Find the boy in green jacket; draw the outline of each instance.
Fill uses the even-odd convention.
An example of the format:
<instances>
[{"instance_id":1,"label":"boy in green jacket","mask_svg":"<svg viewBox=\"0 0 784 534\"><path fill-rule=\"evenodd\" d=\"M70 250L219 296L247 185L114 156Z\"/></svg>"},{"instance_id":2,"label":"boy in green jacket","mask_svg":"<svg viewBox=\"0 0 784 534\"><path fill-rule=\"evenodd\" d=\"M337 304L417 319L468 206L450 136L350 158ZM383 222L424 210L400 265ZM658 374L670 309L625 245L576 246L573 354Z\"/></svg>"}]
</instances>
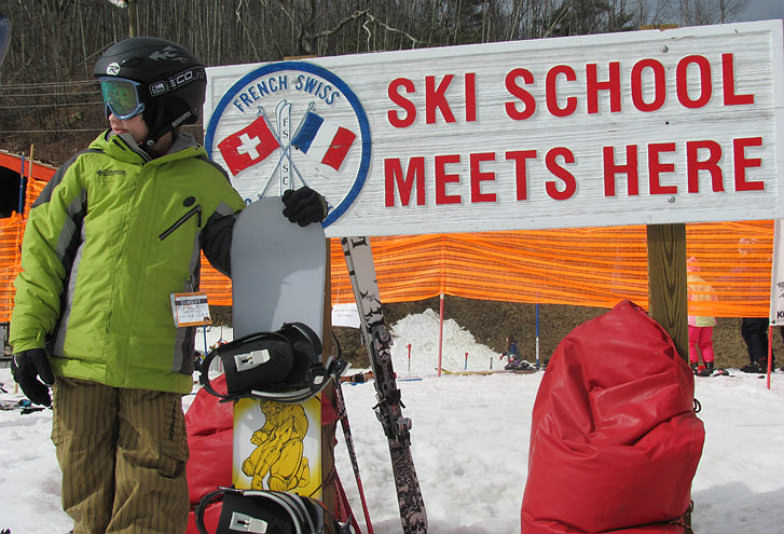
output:
<instances>
[{"instance_id":1,"label":"boy in green jacket","mask_svg":"<svg viewBox=\"0 0 784 534\"><path fill-rule=\"evenodd\" d=\"M98 60L94 73L99 80L110 128L61 167L32 206L26 227L9 339L14 348L12 375L33 403L50 405L48 385L54 384L53 440L63 475L62 497L64 509L74 519L74 532L184 532L190 505L185 470L188 453L181 396L192 391L194 329L177 327L172 318L171 294L198 290L201 250L216 269L231 276L230 251L234 221L245 204L224 173L192 138L177 128L195 121L205 98L206 78L204 66L189 51L172 42L153 38L131 38L110 46ZM285 194L283 214L300 226L321 221L327 215L324 197L307 187Z\"/></svg>"}]
</instances>

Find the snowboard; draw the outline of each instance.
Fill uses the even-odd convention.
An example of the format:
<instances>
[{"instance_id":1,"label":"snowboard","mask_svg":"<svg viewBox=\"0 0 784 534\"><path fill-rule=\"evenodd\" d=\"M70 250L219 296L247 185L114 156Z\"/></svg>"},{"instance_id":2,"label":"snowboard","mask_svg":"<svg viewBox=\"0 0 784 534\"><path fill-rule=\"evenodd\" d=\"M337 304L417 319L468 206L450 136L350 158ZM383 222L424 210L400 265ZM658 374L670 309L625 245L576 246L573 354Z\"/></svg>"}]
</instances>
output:
<instances>
[{"instance_id":1,"label":"snowboard","mask_svg":"<svg viewBox=\"0 0 784 534\"><path fill-rule=\"evenodd\" d=\"M288 221L282 214L284 206L279 196L254 201L241 212L235 224L231 252L234 339L258 332L272 332L281 328L284 323L297 322L307 324L323 341L324 294L326 270L326 241L322 226L314 223L303 228ZM316 395L302 402L294 403L244 398L234 404L233 485L240 489L287 491L321 500L322 473L321 466L322 443L321 436L321 395Z\"/></svg>"}]
</instances>

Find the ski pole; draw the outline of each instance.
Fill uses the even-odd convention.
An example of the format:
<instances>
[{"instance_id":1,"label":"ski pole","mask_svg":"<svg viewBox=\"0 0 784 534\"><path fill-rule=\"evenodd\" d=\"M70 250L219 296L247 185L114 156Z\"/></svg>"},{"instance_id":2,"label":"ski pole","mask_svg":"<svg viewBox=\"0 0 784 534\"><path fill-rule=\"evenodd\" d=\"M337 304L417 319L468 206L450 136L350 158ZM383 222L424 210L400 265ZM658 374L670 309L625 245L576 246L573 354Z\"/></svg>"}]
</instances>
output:
<instances>
[{"instance_id":1,"label":"ski pole","mask_svg":"<svg viewBox=\"0 0 784 534\"><path fill-rule=\"evenodd\" d=\"M465 355L464 371L465 370L467 370L468 354L470 353L466 352Z\"/></svg>"},{"instance_id":2,"label":"ski pole","mask_svg":"<svg viewBox=\"0 0 784 534\"><path fill-rule=\"evenodd\" d=\"M346 524L351 524L355 532L359 534L361 531L357 520L348 503L348 500L340 478L335 471L335 484L338 495L337 504L337 513L338 517L346 517Z\"/></svg>"},{"instance_id":3,"label":"ski pole","mask_svg":"<svg viewBox=\"0 0 784 534\"><path fill-rule=\"evenodd\" d=\"M366 523L369 534L373 534L373 530L362 484L355 450L353 440L348 420L347 412L340 382L336 380L335 388L336 398L338 405L338 413L343 431L348 452L354 473Z\"/></svg>"}]
</instances>

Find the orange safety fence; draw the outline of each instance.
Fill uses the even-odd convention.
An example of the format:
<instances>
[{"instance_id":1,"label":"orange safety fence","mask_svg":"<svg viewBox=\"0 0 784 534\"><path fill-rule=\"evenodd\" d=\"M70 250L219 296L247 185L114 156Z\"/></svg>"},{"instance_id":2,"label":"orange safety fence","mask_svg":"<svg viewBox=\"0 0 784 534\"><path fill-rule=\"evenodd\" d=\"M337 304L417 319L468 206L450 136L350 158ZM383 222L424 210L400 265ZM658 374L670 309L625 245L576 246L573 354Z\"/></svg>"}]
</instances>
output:
<instances>
[{"instance_id":1,"label":"orange safety fence","mask_svg":"<svg viewBox=\"0 0 784 534\"><path fill-rule=\"evenodd\" d=\"M24 217L15 212L10 217L0 219L0 322L9 322L13 303L14 291L13 282L20 269L20 253L25 221L33 202L44 188L56 171L54 167L36 162L31 165L30 159L25 159L23 164L22 157L0 150L0 165L11 170L18 171L26 179L25 192Z\"/></svg>"},{"instance_id":2,"label":"orange safety fence","mask_svg":"<svg viewBox=\"0 0 784 534\"><path fill-rule=\"evenodd\" d=\"M610 308L626 297L648 308L647 235L645 226L611 227L385 237L371 238L382 302L393 302L419 300L443 294L475 299L546 304L561 304ZM718 300L688 303L691 314L727 317L767 316L769 309L773 221L734 222L686 224L687 256L694 256L701 267L700 276L713 287ZM331 240L332 303L353 302L353 296L339 241Z\"/></svg>"},{"instance_id":3,"label":"orange safety fence","mask_svg":"<svg viewBox=\"0 0 784 534\"><path fill-rule=\"evenodd\" d=\"M26 218L33 203L37 198L48 182L43 180L33 178L32 180L28 180L25 201L24 214Z\"/></svg>"},{"instance_id":4,"label":"orange safety fence","mask_svg":"<svg viewBox=\"0 0 784 534\"><path fill-rule=\"evenodd\" d=\"M20 248L23 229L23 217L14 212L11 217L0 219L0 322L9 322L13 301L14 293L13 282L19 270Z\"/></svg>"},{"instance_id":5,"label":"orange safety fence","mask_svg":"<svg viewBox=\"0 0 784 534\"><path fill-rule=\"evenodd\" d=\"M646 226L607 227L382 237L370 238L382 302L416 301L444 294L474 299L546 304L562 304L610 308L623 299L630 299L647 309L648 302ZM686 225L687 255L695 257L700 266L700 276L714 288L717 299L689 303L690 314L726 317L767 317L769 308L773 220L690 224ZM24 219L17 215L0 221L0 322L9 321L13 302L13 281L18 270ZM354 298L339 240L330 239L332 304L353 302ZM231 281L214 270L203 257L202 286L212 305L231 305ZM45 182L32 179L28 185L28 205L40 192Z\"/></svg>"}]
</instances>

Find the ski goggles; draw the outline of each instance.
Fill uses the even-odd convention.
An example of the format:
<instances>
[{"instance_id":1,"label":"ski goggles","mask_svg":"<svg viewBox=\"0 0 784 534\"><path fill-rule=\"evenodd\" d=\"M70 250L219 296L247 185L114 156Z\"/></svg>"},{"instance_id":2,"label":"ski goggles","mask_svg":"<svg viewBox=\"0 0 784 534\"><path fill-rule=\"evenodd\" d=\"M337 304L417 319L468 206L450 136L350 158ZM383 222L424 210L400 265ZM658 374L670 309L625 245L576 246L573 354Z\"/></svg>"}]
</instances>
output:
<instances>
[{"instance_id":1,"label":"ski goggles","mask_svg":"<svg viewBox=\"0 0 784 534\"><path fill-rule=\"evenodd\" d=\"M144 111L145 107L144 103L140 101L139 94L139 89L140 83L129 79L113 77L100 77L99 80L103 100L105 104L107 117L111 113L117 118L123 120L129 119Z\"/></svg>"}]
</instances>

